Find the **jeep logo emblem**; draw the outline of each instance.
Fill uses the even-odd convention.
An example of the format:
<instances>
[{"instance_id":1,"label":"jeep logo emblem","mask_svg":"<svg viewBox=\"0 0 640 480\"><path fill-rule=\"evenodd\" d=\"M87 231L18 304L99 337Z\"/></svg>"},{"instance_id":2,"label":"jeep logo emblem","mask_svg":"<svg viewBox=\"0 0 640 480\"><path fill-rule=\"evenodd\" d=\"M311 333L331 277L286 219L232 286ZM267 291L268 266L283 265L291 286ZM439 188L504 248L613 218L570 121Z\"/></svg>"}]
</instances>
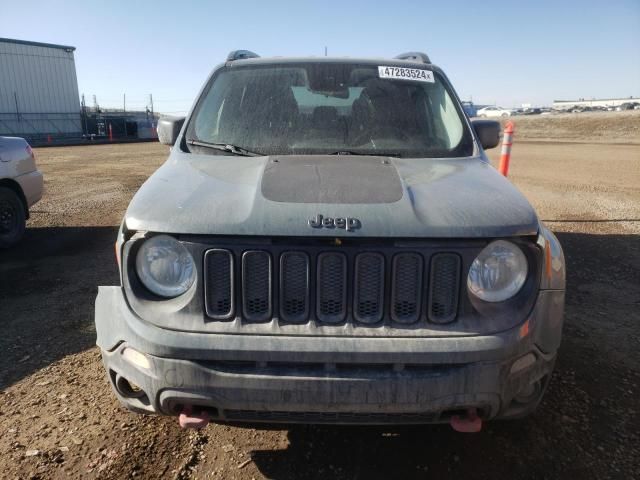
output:
<instances>
[{"instance_id":1,"label":"jeep logo emblem","mask_svg":"<svg viewBox=\"0 0 640 480\"><path fill-rule=\"evenodd\" d=\"M317 214L315 218L310 218L308 221L309 226L313 228L328 228L332 229L335 228L344 229L347 231L353 231L361 228L361 223L359 219L347 217L346 218L336 217L338 218L324 217L320 214Z\"/></svg>"}]
</instances>

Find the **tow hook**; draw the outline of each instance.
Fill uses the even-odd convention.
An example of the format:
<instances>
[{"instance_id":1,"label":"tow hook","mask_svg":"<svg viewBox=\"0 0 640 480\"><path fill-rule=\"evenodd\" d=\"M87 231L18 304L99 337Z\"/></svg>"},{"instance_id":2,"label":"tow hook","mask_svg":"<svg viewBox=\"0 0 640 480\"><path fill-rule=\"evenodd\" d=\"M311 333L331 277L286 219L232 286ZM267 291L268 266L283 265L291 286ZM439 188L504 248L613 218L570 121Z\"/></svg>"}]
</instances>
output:
<instances>
[{"instance_id":1,"label":"tow hook","mask_svg":"<svg viewBox=\"0 0 640 480\"><path fill-rule=\"evenodd\" d=\"M179 423L180 427L186 429L188 428L199 429L203 428L207 426L209 422L209 415L206 410L202 410L197 413L193 413L193 410L191 406L186 406L180 414L179 417Z\"/></svg>"},{"instance_id":2,"label":"tow hook","mask_svg":"<svg viewBox=\"0 0 640 480\"><path fill-rule=\"evenodd\" d=\"M468 408L466 416L456 415L452 416L450 420L450 424L453 429L457 432L466 433L476 433L481 431L482 425L482 419L478 416L475 408Z\"/></svg>"}]
</instances>

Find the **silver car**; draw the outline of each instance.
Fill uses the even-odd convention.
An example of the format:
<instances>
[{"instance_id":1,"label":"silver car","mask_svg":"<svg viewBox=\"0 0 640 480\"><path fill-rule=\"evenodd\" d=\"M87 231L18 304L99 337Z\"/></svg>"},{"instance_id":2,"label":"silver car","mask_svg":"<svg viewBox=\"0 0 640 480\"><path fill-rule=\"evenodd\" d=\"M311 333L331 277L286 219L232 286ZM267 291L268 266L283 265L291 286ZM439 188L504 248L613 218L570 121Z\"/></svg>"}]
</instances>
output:
<instances>
[{"instance_id":1,"label":"silver car","mask_svg":"<svg viewBox=\"0 0 640 480\"><path fill-rule=\"evenodd\" d=\"M213 72L187 118L163 118L158 129L161 142L173 145L168 160L143 185L129 205L116 242L122 285L100 287L96 304L97 339L110 382L120 401L133 411L179 416L181 425L199 427L207 422L398 423L450 423L457 431L477 431L485 420L523 416L535 410L551 377L562 331L565 281L564 258L559 243L515 186L491 166L483 149L498 145L500 124L492 120L469 120L445 74L422 53L410 53L391 59L305 58L260 58L249 51L235 51Z\"/></svg>"},{"instance_id":2,"label":"silver car","mask_svg":"<svg viewBox=\"0 0 640 480\"><path fill-rule=\"evenodd\" d=\"M7 248L17 243L21 238L25 230L26 221L29 217L29 208L41 199L43 192L43 175L37 168L34 153L27 141L18 137L6 137L0 136L0 248Z\"/></svg>"}]
</instances>

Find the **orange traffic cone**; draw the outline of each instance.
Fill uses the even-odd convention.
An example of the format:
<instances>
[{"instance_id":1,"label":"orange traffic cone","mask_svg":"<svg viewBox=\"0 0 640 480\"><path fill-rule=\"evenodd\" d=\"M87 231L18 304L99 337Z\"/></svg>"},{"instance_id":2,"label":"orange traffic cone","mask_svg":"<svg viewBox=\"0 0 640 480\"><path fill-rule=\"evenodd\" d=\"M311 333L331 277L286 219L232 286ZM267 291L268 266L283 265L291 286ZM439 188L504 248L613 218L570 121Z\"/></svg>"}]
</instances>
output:
<instances>
[{"instance_id":1,"label":"orange traffic cone","mask_svg":"<svg viewBox=\"0 0 640 480\"><path fill-rule=\"evenodd\" d=\"M509 175L508 174L509 165L511 152L512 142L514 131L514 125L512 121L508 121L505 126L503 139L502 144L501 156L499 166L499 171L505 176Z\"/></svg>"}]
</instances>

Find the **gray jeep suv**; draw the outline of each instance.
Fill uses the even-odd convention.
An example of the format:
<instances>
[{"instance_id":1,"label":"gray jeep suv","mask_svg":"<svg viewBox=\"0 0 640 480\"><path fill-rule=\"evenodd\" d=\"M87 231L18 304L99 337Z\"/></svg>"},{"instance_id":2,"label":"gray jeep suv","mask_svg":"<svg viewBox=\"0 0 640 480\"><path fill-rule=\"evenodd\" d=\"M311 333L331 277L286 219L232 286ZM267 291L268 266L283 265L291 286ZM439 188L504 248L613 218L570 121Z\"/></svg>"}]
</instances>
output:
<instances>
[{"instance_id":1,"label":"gray jeep suv","mask_svg":"<svg viewBox=\"0 0 640 480\"><path fill-rule=\"evenodd\" d=\"M211 74L187 118L164 118L158 127L161 142L173 145L168 160L146 181L129 205L116 242L122 285L100 287L96 305L97 339L113 389L123 405L136 412L179 415L183 426L201 426L208 421L396 424L449 422L459 431L477 431L484 419L520 417L533 411L542 397L552 371L561 336L565 282L564 257L556 237L544 227L523 195L491 166L483 150L499 144L500 124L489 120L469 121L445 74L422 53L408 53L392 59L303 58L263 58L244 50L234 52Z\"/></svg>"}]
</instances>

